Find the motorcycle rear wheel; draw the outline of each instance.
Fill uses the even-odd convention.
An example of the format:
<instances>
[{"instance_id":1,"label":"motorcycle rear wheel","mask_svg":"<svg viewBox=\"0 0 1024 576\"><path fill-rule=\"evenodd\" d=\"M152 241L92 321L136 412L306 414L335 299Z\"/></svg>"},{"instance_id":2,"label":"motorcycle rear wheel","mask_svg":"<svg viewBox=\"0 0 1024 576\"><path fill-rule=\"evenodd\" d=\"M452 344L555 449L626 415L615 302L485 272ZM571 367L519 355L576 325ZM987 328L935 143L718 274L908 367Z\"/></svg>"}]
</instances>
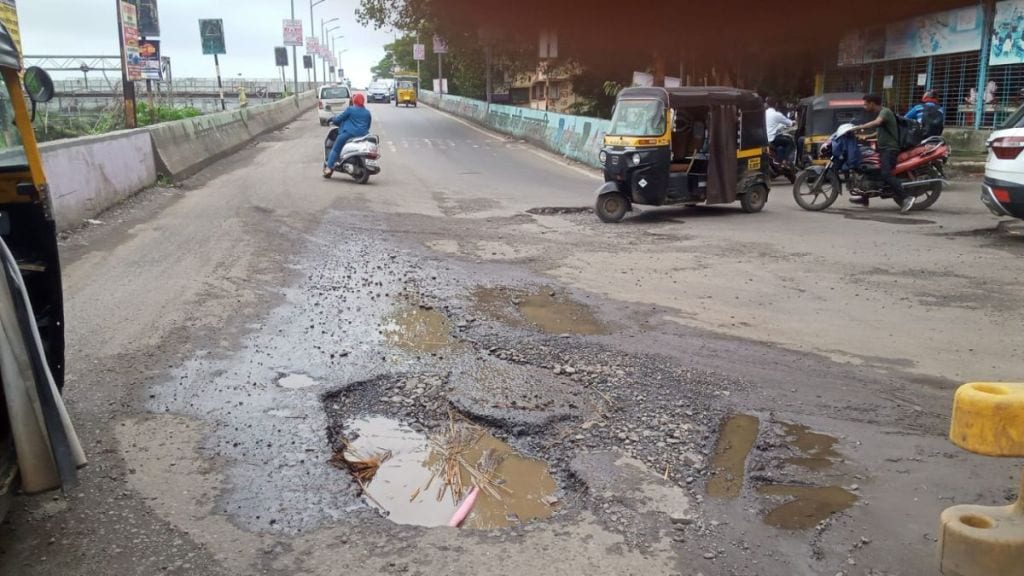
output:
<instances>
[{"instance_id":1,"label":"motorcycle rear wheel","mask_svg":"<svg viewBox=\"0 0 1024 576\"><path fill-rule=\"evenodd\" d=\"M817 190L813 189L819 175L815 172L810 170L804 170L798 174L794 183L793 195L796 202L801 208L810 211L821 211L830 207L837 199L841 190L841 185L835 172L831 171L823 178Z\"/></svg>"}]
</instances>

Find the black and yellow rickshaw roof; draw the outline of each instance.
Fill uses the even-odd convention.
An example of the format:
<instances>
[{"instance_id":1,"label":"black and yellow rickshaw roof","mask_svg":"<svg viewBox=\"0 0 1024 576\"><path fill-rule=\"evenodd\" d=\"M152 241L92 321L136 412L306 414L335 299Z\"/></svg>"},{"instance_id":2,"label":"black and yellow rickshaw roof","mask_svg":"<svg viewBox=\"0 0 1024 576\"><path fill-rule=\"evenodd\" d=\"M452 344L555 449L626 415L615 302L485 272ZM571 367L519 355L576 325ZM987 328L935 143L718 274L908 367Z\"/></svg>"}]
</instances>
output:
<instances>
[{"instance_id":1,"label":"black and yellow rickshaw roof","mask_svg":"<svg viewBox=\"0 0 1024 576\"><path fill-rule=\"evenodd\" d=\"M21 68L21 63L19 53L12 36L6 26L0 23L0 67L19 69Z\"/></svg>"},{"instance_id":2,"label":"black and yellow rickshaw roof","mask_svg":"<svg viewBox=\"0 0 1024 576\"><path fill-rule=\"evenodd\" d=\"M668 105L683 107L717 104L734 104L743 109L761 108L764 102L757 94L751 91L731 87L703 86L690 87L665 88L653 87L634 87L622 89L618 96L618 100L643 99L657 99Z\"/></svg>"},{"instance_id":3,"label":"black and yellow rickshaw roof","mask_svg":"<svg viewBox=\"0 0 1024 576\"><path fill-rule=\"evenodd\" d=\"M813 110L842 109L862 107L864 103L863 99L864 93L845 92L847 93L827 93L816 96L807 97L800 101L801 106L809 107Z\"/></svg>"}]
</instances>

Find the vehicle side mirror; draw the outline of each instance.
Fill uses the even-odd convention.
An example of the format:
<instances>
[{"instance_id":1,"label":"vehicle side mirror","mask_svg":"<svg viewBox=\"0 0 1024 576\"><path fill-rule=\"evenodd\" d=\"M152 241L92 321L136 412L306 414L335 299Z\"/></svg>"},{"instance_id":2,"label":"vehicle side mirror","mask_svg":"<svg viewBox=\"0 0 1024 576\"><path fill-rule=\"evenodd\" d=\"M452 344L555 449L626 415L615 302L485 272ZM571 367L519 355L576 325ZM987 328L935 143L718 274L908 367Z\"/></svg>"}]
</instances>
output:
<instances>
[{"instance_id":1,"label":"vehicle side mirror","mask_svg":"<svg viewBox=\"0 0 1024 576\"><path fill-rule=\"evenodd\" d=\"M29 67L24 74L24 86L27 94L31 101L36 104L41 103L46 103L52 100L55 94L55 87L52 79L46 71L38 67Z\"/></svg>"}]
</instances>

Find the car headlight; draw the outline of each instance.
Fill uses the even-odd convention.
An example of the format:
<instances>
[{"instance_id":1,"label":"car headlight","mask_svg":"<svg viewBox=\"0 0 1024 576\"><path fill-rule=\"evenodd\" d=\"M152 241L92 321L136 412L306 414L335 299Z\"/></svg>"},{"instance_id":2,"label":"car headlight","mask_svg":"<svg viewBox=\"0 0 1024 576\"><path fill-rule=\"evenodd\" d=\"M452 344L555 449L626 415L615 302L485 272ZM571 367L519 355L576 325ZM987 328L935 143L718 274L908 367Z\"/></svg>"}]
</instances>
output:
<instances>
[{"instance_id":1,"label":"car headlight","mask_svg":"<svg viewBox=\"0 0 1024 576\"><path fill-rule=\"evenodd\" d=\"M607 155L606 151L602 150L601 150L599 154L599 161L601 164L605 164L607 160Z\"/></svg>"},{"instance_id":2,"label":"car headlight","mask_svg":"<svg viewBox=\"0 0 1024 576\"><path fill-rule=\"evenodd\" d=\"M641 162L641 154L637 153L632 155L632 163L634 166L638 166Z\"/></svg>"}]
</instances>

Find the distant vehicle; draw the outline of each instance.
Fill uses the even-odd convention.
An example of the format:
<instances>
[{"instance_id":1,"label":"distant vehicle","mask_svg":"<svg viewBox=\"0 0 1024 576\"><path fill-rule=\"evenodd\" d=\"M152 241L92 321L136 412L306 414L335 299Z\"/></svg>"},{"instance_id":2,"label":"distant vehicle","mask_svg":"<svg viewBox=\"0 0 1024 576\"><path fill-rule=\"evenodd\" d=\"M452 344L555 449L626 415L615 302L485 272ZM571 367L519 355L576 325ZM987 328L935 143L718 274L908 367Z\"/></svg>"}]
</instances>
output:
<instances>
[{"instance_id":1,"label":"distant vehicle","mask_svg":"<svg viewBox=\"0 0 1024 576\"><path fill-rule=\"evenodd\" d=\"M1002 128L992 133L987 143L988 151L981 200L996 216L1024 219L1024 153L1024 106L1008 119Z\"/></svg>"},{"instance_id":2,"label":"distant vehicle","mask_svg":"<svg viewBox=\"0 0 1024 576\"><path fill-rule=\"evenodd\" d=\"M418 79L415 77L401 76L396 78L395 83L395 103L396 107L401 105L417 107Z\"/></svg>"},{"instance_id":3,"label":"distant vehicle","mask_svg":"<svg viewBox=\"0 0 1024 576\"><path fill-rule=\"evenodd\" d=\"M343 112L350 105L351 97L351 92L349 88L345 86L331 85L320 87L318 97L318 118L321 126L326 126L332 117Z\"/></svg>"},{"instance_id":4,"label":"distant vehicle","mask_svg":"<svg viewBox=\"0 0 1024 576\"><path fill-rule=\"evenodd\" d=\"M370 86L367 92L367 97L370 102L391 103L391 93L389 85L384 82L373 82Z\"/></svg>"}]
</instances>

